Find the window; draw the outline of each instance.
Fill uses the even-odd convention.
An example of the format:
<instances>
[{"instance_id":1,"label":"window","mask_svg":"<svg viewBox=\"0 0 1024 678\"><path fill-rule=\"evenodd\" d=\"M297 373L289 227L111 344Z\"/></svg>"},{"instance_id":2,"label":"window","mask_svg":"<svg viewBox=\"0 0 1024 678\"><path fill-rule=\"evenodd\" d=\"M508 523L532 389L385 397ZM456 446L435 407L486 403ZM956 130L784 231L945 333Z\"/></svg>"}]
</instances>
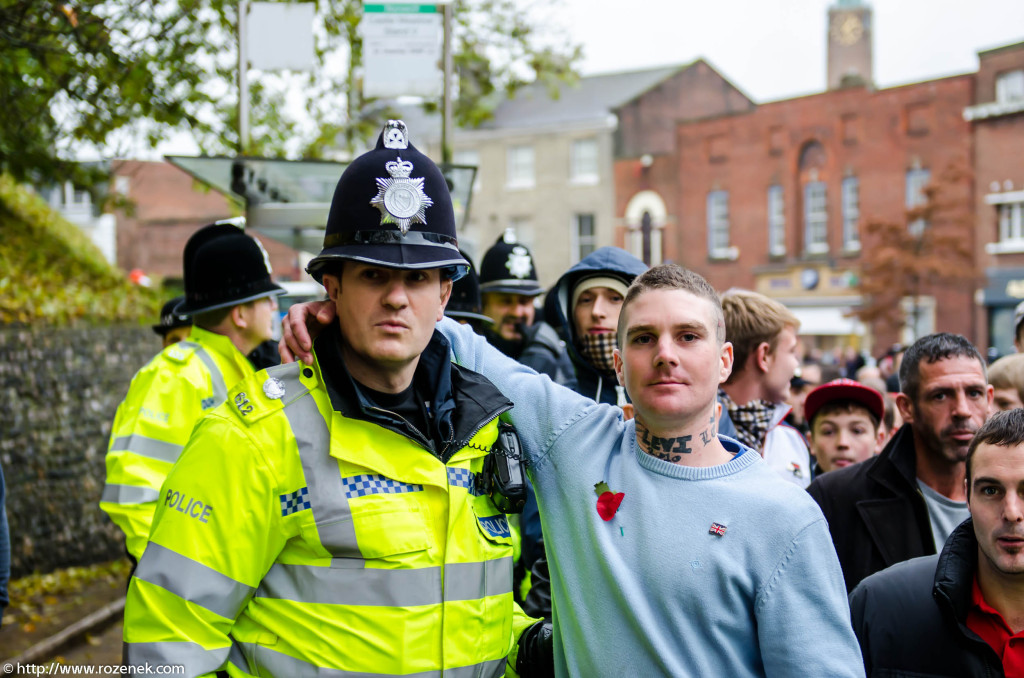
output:
<instances>
[{"instance_id":1,"label":"window","mask_svg":"<svg viewBox=\"0 0 1024 678\"><path fill-rule=\"evenodd\" d=\"M593 214L575 214L573 218L574 224L574 251L575 261L578 261L595 251L597 242L595 226L595 218Z\"/></svg>"},{"instance_id":2,"label":"window","mask_svg":"<svg viewBox=\"0 0 1024 678\"><path fill-rule=\"evenodd\" d=\"M479 192L482 184L481 179L480 156L477 150L464 149L455 151L453 155L453 164L460 165L472 166L477 168L472 189L474 193Z\"/></svg>"},{"instance_id":3,"label":"window","mask_svg":"<svg viewBox=\"0 0 1024 678\"><path fill-rule=\"evenodd\" d=\"M596 184L599 180L598 153L597 139L592 138L576 140L572 142L570 153L570 181L575 184Z\"/></svg>"},{"instance_id":4,"label":"window","mask_svg":"<svg viewBox=\"0 0 1024 678\"><path fill-rule=\"evenodd\" d=\"M813 181L805 184L804 190L805 252L811 254L828 252L827 231L826 187L824 182Z\"/></svg>"},{"instance_id":5,"label":"window","mask_svg":"<svg viewBox=\"0 0 1024 678\"><path fill-rule=\"evenodd\" d=\"M534 167L534 150L532 146L515 146L508 149L507 160L507 184L509 188L531 188L535 186Z\"/></svg>"},{"instance_id":6,"label":"window","mask_svg":"<svg viewBox=\"0 0 1024 678\"><path fill-rule=\"evenodd\" d=\"M1002 203L997 206L998 210L999 238L1000 243L1020 245L1024 246L1024 202Z\"/></svg>"},{"instance_id":7,"label":"window","mask_svg":"<svg viewBox=\"0 0 1024 678\"><path fill-rule=\"evenodd\" d=\"M924 169L913 169L908 171L906 175L905 204L908 209L922 206L927 203L927 197L923 190L930 180L930 170ZM909 229L914 235L919 235L927 225L925 219L918 219L909 224Z\"/></svg>"},{"instance_id":8,"label":"window","mask_svg":"<svg viewBox=\"0 0 1024 678\"><path fill-rule=\"evenodd\" d=\"M713 258L730 258L730 251L729 232L728 191L710 191L707 198L707 218L709 255Z\"/></svg>"},{"instance_id":9,"label":"window","mask_svg":"<svg viewBox=\"0 0 1024 678\"><path fill-rule=\"evenodd\" d=\"M843 229L843 250L854 251L861 249L859 238L859 179L855 177L846 177L842 183L842 207Z\"/></svg>"},{"instance_id":10,"label":"window","mask_svg":"<svg viewBox=\"0 0 1024 678\"><path fill-rule=\"evenodd\" d=\"M75 186L69 181L52 188L49 195L49 204L55 209L60 211L67 217L81 217L91 215L92 211L91 197L88 192Z\"/></svg>"},{"instance_id":11,"label":"window","mask_svg":"<svg viewBox=\"0 0 1024 678\"><path fill-rule=\"evenodd\" d=\"M1003 73L998 75L996 81L996 101L1000 103L1004 103L1024 100L1024 70L1016 70Z\"/></svg>"},{"instance_id":12,"label":"window","mask_svg":"<svg viewBox=\"0 0 1024 678\"><path fill-rule=\"evenodd\" d=\"M786 254L783 190L781 186L773 185L768 188L768 230L769 252L770 256L781 256Z\"/></svg>"}]
</instances>

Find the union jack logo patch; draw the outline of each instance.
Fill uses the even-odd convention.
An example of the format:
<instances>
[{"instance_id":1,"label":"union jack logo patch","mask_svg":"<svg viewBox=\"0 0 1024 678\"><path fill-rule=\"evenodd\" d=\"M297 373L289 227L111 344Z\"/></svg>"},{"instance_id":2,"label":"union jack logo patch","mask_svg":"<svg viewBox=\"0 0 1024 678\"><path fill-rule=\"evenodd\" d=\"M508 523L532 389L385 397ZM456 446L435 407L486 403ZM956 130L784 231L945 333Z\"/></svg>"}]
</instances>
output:
<instances>
[{"instance_id":1,"label":"union jack logo patch","mask_svg":"<svg viewBox=\"0 0 1024 678\"><path fill-rule=\"evenodd\" d=\"M726 533L727 527L728 526L715 522L710 525L709 533L721 537Z\"/></svg>"}]
</instances>

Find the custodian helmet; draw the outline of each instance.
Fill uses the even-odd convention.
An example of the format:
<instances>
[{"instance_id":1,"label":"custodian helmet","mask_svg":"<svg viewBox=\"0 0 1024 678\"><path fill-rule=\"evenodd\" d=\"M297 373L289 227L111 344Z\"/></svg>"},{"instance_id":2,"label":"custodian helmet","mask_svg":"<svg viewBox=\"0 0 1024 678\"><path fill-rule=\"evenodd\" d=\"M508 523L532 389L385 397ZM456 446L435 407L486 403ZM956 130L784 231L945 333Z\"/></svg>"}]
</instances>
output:
<instances>
[{"instance_id":1,"label":"custodian helmet","mask_svg":"<svg viewBox=\"0 0 1024 678\"><path fill-rule=\"evenodd\" d=\"M323 248L319 255L310 261L307 270L318 282L334 262L349 260L399 269L447 269L452 280L463 277L470 265L458 249L455 218L447 182L438 167L409 142L405 123L390 119L379 137L375 148L354 160L342 174L333 197L326 227Z\"/></svg>"},{"instance_id":2,"label":"custodian helmet","mask_svg":"<svg viewBox=\"0 0 1024 678\"><path fill-rule=\"evenodd\" d=\"M184 252L185 301L174 309L174 313L194 315L208 311L244 303L268 296L283 294L285 290L272 281L269 257L260 243L233 224L221 222L206 226L195 232L187 242Z\"/></svg>"},{"instance_id":3,"label":"custodian helmet","mask_svg":"<svg viewBox=\"0 0 1024 678\"><path fill-rule=\"evenodd\" d=\"M504 293L528 296L538 296L544 291L539 283L532 256L528 248L518 243L512 229L508 229L484 255L480 269L480 287L482 293Z\"/></svg>"}]
</instances>

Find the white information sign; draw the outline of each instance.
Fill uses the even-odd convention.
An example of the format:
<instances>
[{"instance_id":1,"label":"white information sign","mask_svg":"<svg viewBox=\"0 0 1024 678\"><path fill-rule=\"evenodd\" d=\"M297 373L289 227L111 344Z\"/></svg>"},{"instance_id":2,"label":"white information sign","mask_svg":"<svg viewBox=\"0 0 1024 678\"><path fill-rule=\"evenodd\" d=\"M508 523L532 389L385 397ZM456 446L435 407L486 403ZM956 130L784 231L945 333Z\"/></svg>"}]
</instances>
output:
<instances>
[{"instance_id":1,"label":"white information sign","mask_svg":"<svg viewBox=\"0 0 1024 678\"><path fill-rule=\"evenodd\" d=\"M253 2L250 6L247 27L248 62L252 68L263 70L289 69L294 70L311 70L314 66L314 49L313 26L315 2L290 3Z\"/></svg>"},{"instance_id":2,"label":"white information sign","mask_svg":"<svg viewBox=\"0 0 1024 678\"><path fill-rule=\"evenodd\" d=\"M363 93L365 97L386 97L409 96L438 97L442 95L443 75L441 68L443 34L442 15L434 4L380 3L365 3L362 21L364 68Z\"/></svg>"}]
</instances>

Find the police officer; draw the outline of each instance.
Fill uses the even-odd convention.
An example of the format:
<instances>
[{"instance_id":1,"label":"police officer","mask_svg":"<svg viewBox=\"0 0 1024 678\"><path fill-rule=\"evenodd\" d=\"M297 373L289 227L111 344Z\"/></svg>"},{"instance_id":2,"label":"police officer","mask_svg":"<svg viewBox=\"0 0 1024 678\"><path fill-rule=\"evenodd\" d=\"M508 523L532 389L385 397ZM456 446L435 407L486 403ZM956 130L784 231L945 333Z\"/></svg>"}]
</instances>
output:
<instances>
[{"instance_id":1,"label":"police officer","mask_svg":"<svg viewBox=\"0 0 1024 678\"><path fill-rule=\"evenodd\" d=\"M535 301L544 291L539 283L532 255L528 248L518 242L513 229L508 229L483 256L480 269L480 286L483 314L491 318L494 326L484 327L482 333L491 345L510 357L559 383L571 386L574 382L573 367L562 340L550 325L535 320L536 312Z\"/></svg>"},{"instance_id":2,"label":"police officer","mask_svg":"<svg viewBox=\"0 0 1024 678\"><path fill-rule=\"evenodd\" d=\"M258 242L231 223L217 223L198 230L187 242L184 254L185 299L170 312L171 317L193 316L195 324L188 339L168 346L133 377L128 393L116 412L106 459L106 484L99 505L125 533L128 553L136 563L145 549L160 486L180 453L199 417L225 400L228 388L256 371L245 355L272 336L276 305L275 297L285 290L272 282L268 255Z\"/></svg>"},{"instance_id":3,"label":"police officer","mask_svg":"<svg viewBox=\"0 0 1024 678\"><path fill-rule=\"evenodd\" d=\"M202 420L164 485L148 548L130 584L125 617L126 658L130 664L184 664L186 676L222 670L234 676L406 675L496 676L530 656L551 663L549 628L524 615L512 599L512 538L508 522L483 487L485 462L499 435L498 417L512 405L488 380L451 362L449 344L433 327L442 317L453 284L469 264L459 253L450 196L439 168L408 142L404 123L390 120L374 149L351 162L338 183L327 222L323 251L309 263L309 272L324 284L339 320L317 338L313 363L277 366L239 383L223 405Z\"/></svg>"}]
</instances>

